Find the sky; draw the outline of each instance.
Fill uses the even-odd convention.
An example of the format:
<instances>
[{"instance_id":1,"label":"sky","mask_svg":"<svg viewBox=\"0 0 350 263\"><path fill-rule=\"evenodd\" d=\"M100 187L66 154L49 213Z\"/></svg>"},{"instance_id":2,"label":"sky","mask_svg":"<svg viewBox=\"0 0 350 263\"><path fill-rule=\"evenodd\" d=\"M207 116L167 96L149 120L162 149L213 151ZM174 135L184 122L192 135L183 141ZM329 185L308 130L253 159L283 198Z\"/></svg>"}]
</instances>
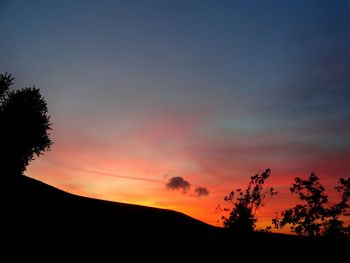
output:
<instances>
[{"instance_id":1,"label":"sky","mask_svg":"<svg viewBox=\"0 0 350 263\"><path fill-rule=\"evenodd\" d=\"M247 186L250 176L271 168L271 177L266 183L280 192L258 214L259 226L267 225L277 212L290 207L296 201L288 190L296 176L306 178L312 171L317 174L330 193L340 177L348 177L350 168L350 0L236 1L192 1L188 0L138 1L88 1L0 0L0 24L2 35L0 43L0 72L11 72L15 77L15 88L36 85L46 99L53 124L51 134L54 144L51 151L33 161L27 168L27 175L75 194L116 201L172 209L182 212L211 224L217 224L221 216L214 209L232 189Z\"/></svg>"}]
</instances>

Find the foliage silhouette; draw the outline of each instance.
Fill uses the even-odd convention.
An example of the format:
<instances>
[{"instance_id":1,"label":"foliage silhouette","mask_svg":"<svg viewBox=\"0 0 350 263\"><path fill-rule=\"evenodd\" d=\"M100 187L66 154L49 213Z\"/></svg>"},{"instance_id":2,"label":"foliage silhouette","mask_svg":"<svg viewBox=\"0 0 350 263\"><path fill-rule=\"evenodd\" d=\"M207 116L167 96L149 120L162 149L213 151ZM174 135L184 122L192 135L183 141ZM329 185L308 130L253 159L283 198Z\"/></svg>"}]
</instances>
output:
<instances>
[{"instance_id":1,"label":"foliage silhouette","mask_svg":"<svg viewBox=\"0 0 350 263\"><path fill-rule=\"evenodd\" d=\"M349 216L350 214L348 210L350 206L349 204L350 196L350 178L345 179L341 177L339 181L337 187L334 187L341 196L341 200L336 204L331 207L332 208L327 209L327 215L328 219L324 225L324 229L323 233L326 237L334 239L337 238L339 239L350 238L350 226L345 226L343 221L340 220L340 216Z\"/></svg>"},{"instance_id":2,"label":"foliage silhouette","mask_svg":"<svg viewBox=\"0 0 350 263\"><path fill-rule=\"evenodd\" d=\"M258 210L265 205L267 200L278 193L272 188L264 189L263 185L270 175L271 171L270 169L266 169L263 173L254 175L255 176L250 177L250 181L246 190L244 191L241 189L236 189L228 195L224 197L224 201L229 204L234 206L231 208L223 208L219 205L216 209L230 212L228 218L222 215L222 219L224 227L232 231L237 234L242 235L249 235L253 233L255 229L255 224L257 221L255 215Z\"/></svg>"},{"instance_id":3,"label":"foliage silhouette","mask_svg":"<svg viewBox=\"0 0 350 263\"><path fill-rule=\"evenodd\" d=\"M349 216L348 212L350 195L350 178L346 179L341 178L336 189L341 196L341 200L333 206L328 207L328 196L325 192L325 188L321 184L319 178L312 172L308 179L303 180L299 177L295 178L295 182L290 189L291 193L298 195L300 200L307 203L305 204L298 204L293 208L286 210L281 213L281 218L277 217L271 221L276 228L282 228L287 225L291 225L291 230L299 235L303 235L313 237L318 237L322 236L334 239L339 239L350 238L350 234L349 227L345 226L343 221L339 220L341 216Z\"/></svg>"},{"instance_id":4,"label":"foliage silhouette","mask_svg":"<svg viewBox=\"0 0 350 263\"><path fill-rule=\"evenodd\" d=\"M49 137L48 131L51 129L50 117L48 116L47 105L39 90L35 86L31 88L24 88L20 90L10 90L14 79L10 74L0 74L0 121L1 125L0 134L1 143L0 158L0 165L3 172L9 177L14 174L22 174L30 161L34 159L34 155L38 156L50 149L52 142Z\"/></svg>"}]
</instances>

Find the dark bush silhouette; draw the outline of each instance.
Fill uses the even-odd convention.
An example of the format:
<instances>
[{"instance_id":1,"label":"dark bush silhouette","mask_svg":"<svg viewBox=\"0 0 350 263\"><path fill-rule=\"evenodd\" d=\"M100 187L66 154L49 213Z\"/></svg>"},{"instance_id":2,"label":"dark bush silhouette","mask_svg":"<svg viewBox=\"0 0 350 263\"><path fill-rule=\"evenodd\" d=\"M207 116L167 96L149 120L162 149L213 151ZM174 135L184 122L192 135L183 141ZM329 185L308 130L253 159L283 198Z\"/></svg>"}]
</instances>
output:
<instances>
[{"instance_id":1,"label":"dark bush silhouette","mask_svg":"<svg viewBox=\"0 0 350 263\"><path fill-rule=\"evenodd\" d=\"M0 169L7 177L11 178L11 175L17 174L22 174L30 161L34 159L34 155L38 156L51 148L52 142L49 137L48 131L51 129L50 117L48 115L46 102L40 93L40 90L36 88L26 88L19 90L10 90L14 79L10 74L0 74L0 121L1 125L0 134L1 145L0 152Z\"/></svg>"},{"instance_id":2,"label":"dark bush silhouette","mask_svg":"<svg viewBox=\"0 0 350 263\"><path fill-rule=\"evenodd\" d=\"M255 224L257 220L255 217L256 211L263 207L268 199L277 194L277 192L272 187L264 190L263 186L266 180L269 178L271 171L270 169L266 169L261 175L257 174L249 178L251 179L246 190L244 191L241 189L237 189L233 191L228 195L224 197L224 201L234 205L232 208L223 208L219 205L217 209L230 212L229 217L222 216L222 220L225 228L227 228L237 234L242 235L248 235L252 233L255 229Z\"/></svg>"},{"instance_id":3,"label":"dark bush silhouette","mask_svg":"<svg viewBox=\"0 0 350 263\"><path fill-rule=\"evenodd\" d=\"M349 216L348 212L350 195L350 178L346 179L340 178L338 186L334 188L341 194L341 200L333 206L328 207L328 196L325 192L325 188L321 185L318 177L312 172L308 179L303 180L299 177L295 178L295 182L290 189L291 193L298 195L300 200L306 203L302 204L299 204L292 208L284 211L281 214L281 218L276 218L272 220L276 228L282 228L287 225L291 225L291 230L299 235L303 235L313 237L318 237L322 236L330 238L342 239L350 237L349 227L344 226L344 222L340 220L340 216Z\"/></svg>"},{"instance_id":4,"label":"dark bush silhouette","mask_svg":"<svg viewBox=\"0 0 350 263\"><path fill-rule=\"evenodd\" d=\"M340 220L340 216L350 216L349 210L350 204L349 206L350 194L350 178L347 179L341 178L340 179L337 187L334 187L341 196L341 200L337 204L333 205L330 209L327 209L327 216L328 220L324 223L323 235L329 238L336 238L341 239L346 238L350 238L350 226L345 226L343 221Z\"/></svg>"}]
</instances>

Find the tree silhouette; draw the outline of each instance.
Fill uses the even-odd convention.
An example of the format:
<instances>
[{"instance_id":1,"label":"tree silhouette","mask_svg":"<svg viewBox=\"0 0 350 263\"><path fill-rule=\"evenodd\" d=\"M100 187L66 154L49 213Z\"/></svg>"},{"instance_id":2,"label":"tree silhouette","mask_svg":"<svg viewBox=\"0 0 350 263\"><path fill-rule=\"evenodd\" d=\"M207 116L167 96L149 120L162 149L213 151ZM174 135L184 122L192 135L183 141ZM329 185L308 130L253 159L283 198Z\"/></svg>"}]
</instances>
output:
<instances>
[{"instance_id":1,"label":"tree silhouette","mask_svg":"<svg viewBox=\"0 0 350 263\"><path fill-rule=\"evenodd\" d=\"M0 121L1 125L0 134L1 145L0 152L0 169L6 176L22 174L30 161L34 159L34 155L38 156L51 148L52 142L49 137L48 132L51 128L50 118L47 111L47 105L38 88L26 88L19 90L10 90L14 79L10 74L0 74Z\"/></svg>"},{"instance_id":2,"label":"tree silhouette","mask_svg":"<svg viewBox=\"0 0 350 263\"><path fill-rule=\"evenodd\" d=\"M343 221L339 220L341 216L345 217L350 215L348 211L350 206L349 204L350 194L350 178L347 179L341 178L340 179L337 187L334 187L341 196L341 200L330 208L326 210L327 214L327 219L323 226L323 230L322 234L329 238L335 239L339 239L350 238L350 226L345 226Z\"/></svg>"},{"instance_id":3,"label":"tree silhouette","mask_svg":"<svg viewBox=\"0 0 350 263\"><path fill-rule=\"evenodd\" d=\"M303 180L299 177L295 178L295 182L290 189L291 193L298 195L300 200L306 203L302 204L298 204L293 208L286 210L281 213L281 218L276 217L272 222L275 226L275 228L282 228L287 225L291 225L291 230L298 234L313 237L325 236L331 238L346 238L350 237L349 227L344 227L344 222L340 220L340 217L349 215L347 211L349 207L348 202L350 198L350 178L346 179L340 178L338 186L334 188L341 194L341 201L330 207L327 207L328 203L328 196L325 192L325 188L321 184L319 178L312 172L308 179Z\"/></svg>"},{"instance_id":4,"label":"tree silhouette","mask_svg":"<svg viewBox=\"0 0 350 263\"><path fill-rule=\"evenodd\" d=\"M233 191L228 195L224 197L224 201L234 206L231 208L221 208L220 204L217 209L229 212L229 217L222 216L223 223L225 228L231 230L237 234L244 235L248 235L252 233L255 229L255 223L258 221L255 217L256 212L262 207L263 207L268 199L277 194L277 192L272 187L264 190L263 186L266 180L269 178L271 171L270 169L266 169L263 173L254 175L255 176L250 177L250 181L246 190L244 191L241 189L237 189Z\"/></svg>"}]
</instances>

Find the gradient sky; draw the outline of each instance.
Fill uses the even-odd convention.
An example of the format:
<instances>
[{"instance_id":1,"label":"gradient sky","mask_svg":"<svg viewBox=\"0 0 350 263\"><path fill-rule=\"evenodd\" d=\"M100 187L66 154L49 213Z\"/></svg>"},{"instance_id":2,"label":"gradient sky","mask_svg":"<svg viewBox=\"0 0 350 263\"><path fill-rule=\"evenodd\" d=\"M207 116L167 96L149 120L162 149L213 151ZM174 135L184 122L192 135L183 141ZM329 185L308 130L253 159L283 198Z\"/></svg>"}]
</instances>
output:
<instances>
[{"instance_id":1,"label":"gradient sky","mask_svg":"<svg viewBox=\"0 0 350 263\"><path fill-rule=\"evenodd\" d=\"M31 163L26 174L70 192L110 200L174 209L215 225L220 216L214 212L216 206L232 188L245 186L251 176L269 167L273 170L269 183L281 192L259 214L262 226L274 216L274 212L290 206L293 201L288 190L295 176L307 177L313 170L328 188L334 187L339 177L348 177L350 168L350 0L233 1L88 1L0 0L0 24L2 35L0 43L0 72L8 71L14 74L17 89L35 84L46 98L53 123L52 137L54 145L51 151ZM166 183L173 176L181 176L192 185L187 193L167 188ZM197 197L194 190L197 186L209 189L209 195Z\"/></svg>"}]
</instances>

